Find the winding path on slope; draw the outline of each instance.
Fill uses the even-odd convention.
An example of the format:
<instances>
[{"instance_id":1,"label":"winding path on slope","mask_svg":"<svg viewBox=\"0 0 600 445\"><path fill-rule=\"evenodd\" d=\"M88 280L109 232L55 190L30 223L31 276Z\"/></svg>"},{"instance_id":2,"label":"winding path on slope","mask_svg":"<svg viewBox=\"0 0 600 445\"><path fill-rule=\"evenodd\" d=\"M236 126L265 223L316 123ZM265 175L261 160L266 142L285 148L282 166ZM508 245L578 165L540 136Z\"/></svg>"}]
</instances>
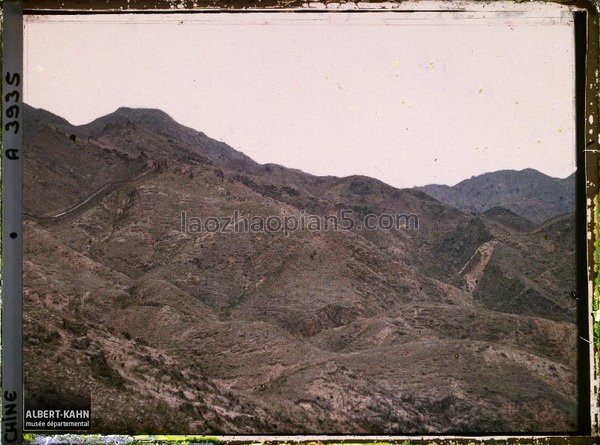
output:
<instances>
[{"instance_id":1,"label":"winding path on slope","mask_svg":"<svg viewBox=\"0 0 600 445\"><path fill-rule=\"evenodd\" d=\"M527 234L534 234L539 233L546 229L552 225L560 221L566 220L571 218L575 218L574 214L572 212L564 214L560 214L550 218L544 221Z\"/></svg>"},{"instance_id":2,"label":"winding path on slope","mask_svg":"<svg viewBox=\"0 0 600 445\"><path fill-rule=\"evenodd\" d=\"M91 207L90 203L95 203L98 198L102 198L111 192L125 185L131 185L152 174L157 173L160 169L160 163L154 160L147 170L136 176L134 178L116 181L112 181L104 184L82 200L74 205L56 214L43 216L31 214L27 212L23 212L23 215L41 222L52 221L58 221L73 214L74 212Z\"/></svg>"}]
</instances>

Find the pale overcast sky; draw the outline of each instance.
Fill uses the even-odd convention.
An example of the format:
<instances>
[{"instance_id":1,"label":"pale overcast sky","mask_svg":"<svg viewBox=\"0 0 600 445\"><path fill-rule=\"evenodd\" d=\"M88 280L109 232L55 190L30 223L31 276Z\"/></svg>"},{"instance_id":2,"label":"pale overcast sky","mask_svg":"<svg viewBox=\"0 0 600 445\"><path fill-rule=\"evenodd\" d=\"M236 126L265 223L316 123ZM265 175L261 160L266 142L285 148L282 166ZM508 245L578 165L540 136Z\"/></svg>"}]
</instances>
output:
<instances>
[{"instance_id":1,"label":"pale overcast sky","mask_svg":"<svg viewBox=\"0 0 600 445\"><path fill-rule=\"evenodd\" d=\"M161 108L181 123L231 145L261 163L273 162L319 175L368 175L400 188L433 183L453 184L473 175L495 170L534 168L552 176L565 177L575 170L574 97L574 44L572 20L555 7L528 14L400 14L396 13L268 14L123 15L27 17L25 32L25 99L31 106L47 109L76 124L84 124L121 106Z\"/></svg>"}]
</instances>

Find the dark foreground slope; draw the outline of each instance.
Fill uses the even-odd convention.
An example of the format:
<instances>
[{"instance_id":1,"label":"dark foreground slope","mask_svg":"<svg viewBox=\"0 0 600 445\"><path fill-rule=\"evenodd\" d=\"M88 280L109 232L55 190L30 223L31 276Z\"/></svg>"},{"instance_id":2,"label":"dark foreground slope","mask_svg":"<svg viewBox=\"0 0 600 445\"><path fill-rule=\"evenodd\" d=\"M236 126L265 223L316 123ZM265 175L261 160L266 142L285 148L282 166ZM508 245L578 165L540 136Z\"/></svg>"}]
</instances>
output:
<instances>
[{"instance_id":1,"label":"dark foreground slope","mask_svg":"<svg viewBox=\"0 0 600 445\"><path fill-rule=\"evenodd\" d=\"M555 216L575 212L575 173L566 178L553 178L533 169L529 168L520 171L504 170L484 174L467 179L453 186L432 184L417 188L445 203L463 210L468 213L479 213L494 207L503 207L523 216L536 223L540 223Z\"/></svg>"},{"instance_id":2,"label":"dark foreground slope","mask_svg":"<svg viewBox=\"0 0 600 445\"><path fill-rule=\"evenodd\" d=\"M500 209L477 216L467 215L416 190L399 190L367 177L315 177L274 165L260 165L224 144L177 124L161 111L122 109L85 126L75 127L44 111L27 108L25 175L25 279L25 371L27 394L51 395L92 390L95 431L227 433L376 433L567 431L576 429L576 394L574 305L569 296L574 287L573 217L538 228ZM413 213L419 216L419 230L365 231L298 231L291 233L186 233L181 230L181 211L189 217L330 214L349 208L357 220L370 213Z\"/></svg>"}]
</instances>

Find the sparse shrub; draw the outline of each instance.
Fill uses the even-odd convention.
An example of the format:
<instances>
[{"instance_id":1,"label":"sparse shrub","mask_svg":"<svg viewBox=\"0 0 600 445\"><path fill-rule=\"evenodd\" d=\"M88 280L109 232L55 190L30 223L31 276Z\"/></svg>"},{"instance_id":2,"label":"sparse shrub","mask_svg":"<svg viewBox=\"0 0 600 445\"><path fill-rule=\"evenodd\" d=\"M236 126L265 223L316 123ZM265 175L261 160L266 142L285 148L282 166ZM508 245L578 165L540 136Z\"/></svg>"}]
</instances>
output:
<instances>
[{"instance_id":1,"label":"sparse shrub","mask_svg":"<svg viewBox=\"0 0 600 445\"><path fill-rule=\"evenodd\" d=\"M72 319L67 318L63 318L62 323L62 327L66 330L78 336L83 336L87 334L87 326L83 323L79 321Z\"/></svg>"},{"instance_id":2,"label":"sparse shrub","mask_svg":"<svg viewBox=\"0 0 600 445\"><path fill-rule=\"evenodd\" d=\"M90 357L90 362L92 374L94 377L107 383L109 383L118 388L122 387L124 383L123 379L118 372L114 371L106 359L105 355L103 351L98 352Z\"/></svg>"}]
</instances>

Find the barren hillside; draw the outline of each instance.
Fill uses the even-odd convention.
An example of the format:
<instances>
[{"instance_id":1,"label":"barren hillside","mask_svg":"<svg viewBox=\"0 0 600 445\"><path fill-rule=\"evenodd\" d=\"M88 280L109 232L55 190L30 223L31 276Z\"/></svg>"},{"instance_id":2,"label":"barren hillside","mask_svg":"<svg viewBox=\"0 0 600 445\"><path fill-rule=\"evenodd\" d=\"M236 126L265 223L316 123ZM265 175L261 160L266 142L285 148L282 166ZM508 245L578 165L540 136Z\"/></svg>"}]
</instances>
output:
<instances>
[{"instance_id":1,"label":"barren hillside","mask_svg":"<svg viewBox=\"0 0 600 445\"><path fill-rule=\"evenodd\" d=\"M58 394L92 392L94 431L263 434L278 433L367 433L528 432L573 431L576 427L575 305L570 295L575 288L574 216L568 215L541 226L501 206L475 216L449 206L416 189L396 189L370 177L317 177L276 165L262 165L199 132L179 125L162 111L122 108L85 126L73 126L48 112L27 107L25 166L25 376L27 395L50 398ZM358 222L367 214L402 213L418 215L419 229L324 231L297 230L290 233L190 233L181 230L181 213L199 218L315 214L332 214L348 208Z\"/></svg>"}]
</instances>

